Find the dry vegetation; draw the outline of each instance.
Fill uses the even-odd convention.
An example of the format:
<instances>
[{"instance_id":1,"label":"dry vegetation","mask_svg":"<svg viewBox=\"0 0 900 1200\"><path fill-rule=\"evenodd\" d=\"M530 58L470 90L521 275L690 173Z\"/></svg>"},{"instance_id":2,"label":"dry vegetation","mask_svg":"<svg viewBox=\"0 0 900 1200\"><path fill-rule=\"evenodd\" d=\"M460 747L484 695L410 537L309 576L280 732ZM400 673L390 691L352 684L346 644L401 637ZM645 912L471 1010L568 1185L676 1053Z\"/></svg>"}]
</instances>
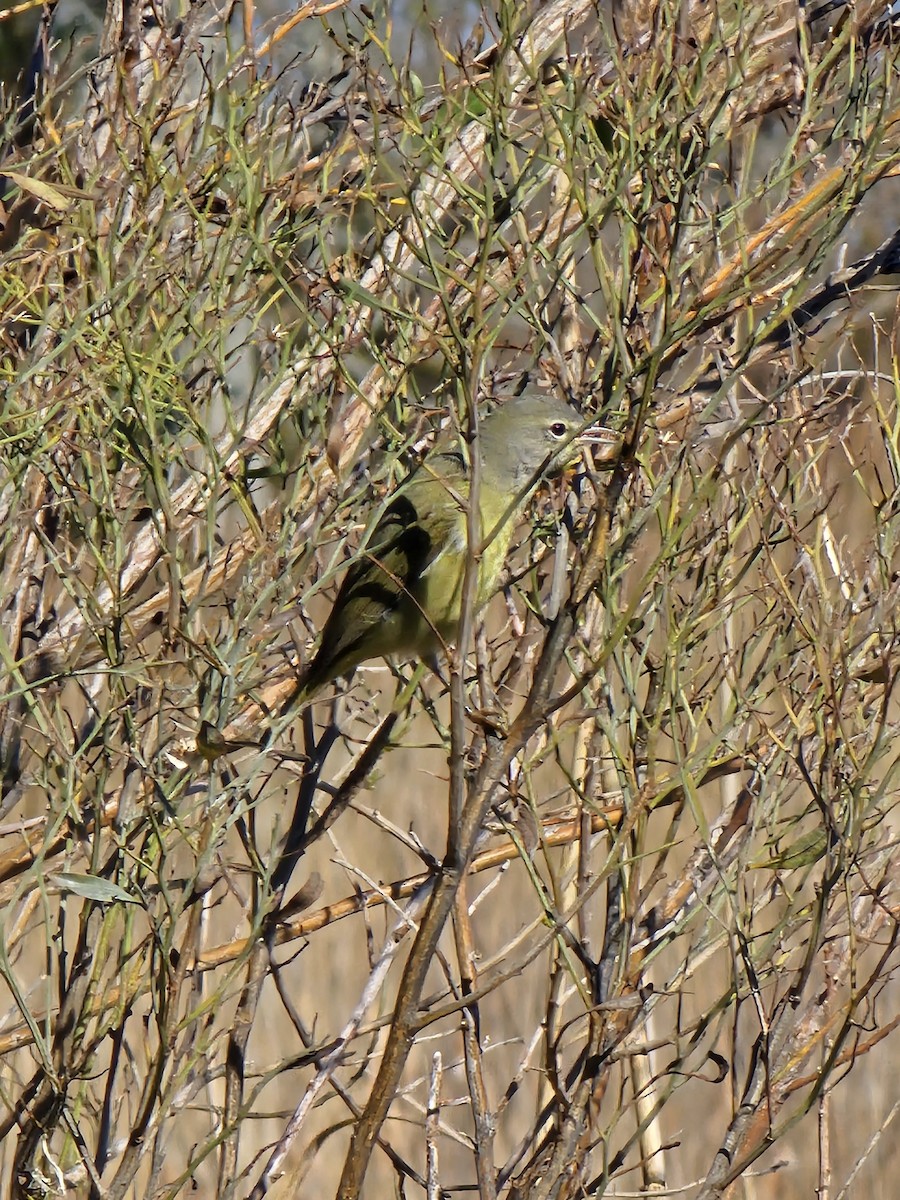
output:
<instances>
[{"instance_id":1,"label":"dry vegetation","mask_svg":"<svg viewBox=\"0 0 900 1200\"><path fill-rule=\"evenodd\" d=\"M900 264L896 175L900 161L900 69L880 4L669 2L598 7L583 0L497 4L464 45L423 17L413 39L392 7L321 1L269 20L245 7L109 5L102 40L47 54L33 113L7 100L0 269L0 651L3 660L0 835L0 1194L19 1197L341 1196L597 1197L679 1189L688 1196L889 1197L898 1002L898 538L900 534L900 366L890 276ZM537 497L485 623L464 615L460 646L441 669L375 665L301 713L280 711L364 525L446 416L528 380L558 389L621 434L621 453ZM226 740L196 748L203 720Z\"/></svg>"}]
</instances>

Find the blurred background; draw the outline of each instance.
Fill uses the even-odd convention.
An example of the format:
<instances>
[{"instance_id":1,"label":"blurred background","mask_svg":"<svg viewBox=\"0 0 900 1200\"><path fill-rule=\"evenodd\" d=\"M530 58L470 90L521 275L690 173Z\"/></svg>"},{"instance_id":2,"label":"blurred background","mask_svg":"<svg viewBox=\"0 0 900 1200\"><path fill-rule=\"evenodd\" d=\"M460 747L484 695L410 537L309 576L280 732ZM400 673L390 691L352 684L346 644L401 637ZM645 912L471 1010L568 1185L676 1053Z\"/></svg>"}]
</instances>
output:
<instances>
[{"instance_id":1,"label":"blurred background","mask_svg":"<svg viewBox=\"0 0 900 1200\"><path fill-rule=\"evenodd\" d=\"M900 462L896 288L900 91L892 14L877 4L476 4L134 5L0 9L3 145L0 248L0 768L0 1195L120 1197L353 1195L887 1197L894 1195L897 1037L897 605ZM616 448L539 490L519 526L500 589L463 652L433 664L371 662L300 710L285 705L367 529L436 435L527 386L553 390L617 434Z\"/></svg>"}]
</instances>

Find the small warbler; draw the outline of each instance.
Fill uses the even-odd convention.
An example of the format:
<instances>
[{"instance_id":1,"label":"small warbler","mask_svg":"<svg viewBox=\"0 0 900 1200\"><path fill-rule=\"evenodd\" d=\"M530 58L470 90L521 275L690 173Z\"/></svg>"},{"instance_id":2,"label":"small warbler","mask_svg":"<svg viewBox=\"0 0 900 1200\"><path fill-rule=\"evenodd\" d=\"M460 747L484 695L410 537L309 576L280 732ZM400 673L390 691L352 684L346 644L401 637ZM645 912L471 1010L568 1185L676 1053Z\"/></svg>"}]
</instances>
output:
<instances>
[{"instance_id":1,"label":"small warbler","mask_svg":"<svg viewBox=\"0 0 900 1200\"><path fill-rule=\"evenodd\" d=\"M480 422L473 452L478 454L478 517L475 544L470 547L468 520L470 467L455 431L444 431L423 461L401 485L370 538L346 573L323 631L318 651L300 678L290 705L310 698L326 683L350 672L364 660L388 656L427 657L455 638L461 614L466 563L471 549L479 562L475 606L479 609L495 594L517 517L543 477L575 463L586 443L614 443L615 435L599 426L584 428L584 420L568 403L551 395L529 392L504 402Z\"/></svg>"}]
</instances>

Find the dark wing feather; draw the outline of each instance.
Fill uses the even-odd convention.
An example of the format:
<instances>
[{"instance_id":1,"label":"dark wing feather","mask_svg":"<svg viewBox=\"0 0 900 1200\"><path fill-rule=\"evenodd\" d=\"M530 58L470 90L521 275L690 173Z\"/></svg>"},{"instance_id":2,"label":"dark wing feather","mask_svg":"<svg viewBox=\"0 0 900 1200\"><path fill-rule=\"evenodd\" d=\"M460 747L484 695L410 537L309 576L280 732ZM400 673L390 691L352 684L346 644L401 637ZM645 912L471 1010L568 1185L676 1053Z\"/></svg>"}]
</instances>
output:
<instances>
[{"instance_id":1,"label":"dark wing feather","mask_svg":"<svg viewBox=\"0 0 900 1200\"><path fill-rule=\"evenodd\" d=\"M423 653L430 631L417 600L421 600L420 580L436 558L458 532L465 519L459 496L465 478L463 462L459 455L446 453L431 456L415 473L391 503L359 557L348 570L323 631L320 647L301 682L302 691L309 695L330 680L345 673L366 659L406 651Z\"/></svg>"}]
</instances>

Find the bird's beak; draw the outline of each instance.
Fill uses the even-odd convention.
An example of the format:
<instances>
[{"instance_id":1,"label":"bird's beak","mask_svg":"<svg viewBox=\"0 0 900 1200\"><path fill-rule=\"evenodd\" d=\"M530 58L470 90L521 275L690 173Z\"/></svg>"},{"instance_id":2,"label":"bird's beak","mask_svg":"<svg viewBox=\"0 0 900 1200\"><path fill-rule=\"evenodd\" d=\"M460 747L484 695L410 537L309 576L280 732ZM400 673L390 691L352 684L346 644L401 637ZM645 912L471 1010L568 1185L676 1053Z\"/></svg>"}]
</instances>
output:
<instances>
[{"instance_id":1,"label":"bird's beak","mask_svg":"<svg viewBox=\"0 0 900 1200\"><path fill-rule=\"evenodd\" d=\"M579 446L590 446L595 448L595 459L598 463L603 464L614 462L620 453L623 443L623 435L607 427L600 425L592 425L578 435L576 441Z\"/></svg>"}]
</instances>

